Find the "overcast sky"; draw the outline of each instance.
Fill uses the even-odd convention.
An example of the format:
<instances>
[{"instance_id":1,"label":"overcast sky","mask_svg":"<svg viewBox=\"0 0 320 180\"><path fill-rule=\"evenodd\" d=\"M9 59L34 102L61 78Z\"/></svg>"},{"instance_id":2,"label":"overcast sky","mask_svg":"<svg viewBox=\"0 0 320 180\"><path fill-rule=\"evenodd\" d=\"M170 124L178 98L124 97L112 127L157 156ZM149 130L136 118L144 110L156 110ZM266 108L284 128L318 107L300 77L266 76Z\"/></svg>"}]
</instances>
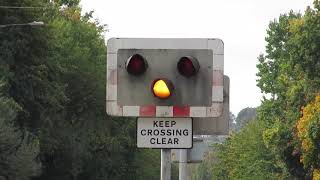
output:
<instances>
[{"instance_id":1,"label":"overcast sky","mask_svg":"<svg viewBox=\"0 0 320 180\"><path fill-rule=\"evenodd\" d=\"M257 71L256 67L258 54L264 53L266 43L264 39L266 35L266 30L270 21L291 10L303 12L308 5L312 7L312 0L205 0L82 0L81 4L84 11L95 10L95 16L104 24L108 25L109 31L105 35L106 39L113 37L142 37L146 38L150 37L159 38L219 38L224 41L225 49L224 53L225 57L225 75L230 76L230 107L232 112L236 114L242 109L246 107L255 107L260 105L261 97L260 89L256 85L256 75Z\"/></svg>"}]
</instances>

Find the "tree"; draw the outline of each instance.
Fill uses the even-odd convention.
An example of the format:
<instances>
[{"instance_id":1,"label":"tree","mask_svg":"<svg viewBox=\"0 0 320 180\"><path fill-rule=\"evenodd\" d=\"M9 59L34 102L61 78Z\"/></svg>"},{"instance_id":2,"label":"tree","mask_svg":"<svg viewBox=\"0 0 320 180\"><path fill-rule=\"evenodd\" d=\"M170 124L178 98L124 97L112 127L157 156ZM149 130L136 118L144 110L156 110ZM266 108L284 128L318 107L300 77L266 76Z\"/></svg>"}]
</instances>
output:
<instances>
[{"instance_id":1,"label":"tree","mask_svg":"<svg viewBox=\"0 0 320 180\"><path fill-rule=\"evenodd\" d=\"M241 110L238 114L235 120L236 122L236 128L235 126L236 131L238 131L242 128L250 121L256 118L256 108L252 108L248 107L246 108Z\"/></svg>"},{"instance_id":2,"label":"tree","mask_svg":"<svg viewBox=\"0 0 320 180\"><path fill-rule=\"evenodd\" d=\"M311 169L313 175L315 180L316 173L319 177L320 165L320 95L318 95L315 100L315 101L310 103L304 108L303 109L303 115L299 120L297 123L297 135L301 142L301 146L302 152L301 160L306 168Z\"/></svg>"},{"instance_id":3,"label":"tree","mask_svg":"<svg viewBox=\"0 0 320 180\"><path fill-rule=\"evenodd\" d=\"M302 115L301 109L311 102L320 90L320 66L319 61L320 53L320 26L319 28L320 18L319 14L320 6L319 0L314 0L314 8L308 7L303 15L292 12L280 16L278 20L271 22L267 31L268 35L266 38L267 43L266 54L259 57L258 72L258 85L263 93L269 94L271 98L264 98L263 102L258 111L258 119L265 122L267 126L264 131L264 141L278 156L280 161L285 162L290 173L298 178L311 178L313 169L312 167L307 165L303 167L303 165L300 160L304 153L301 149L301 144L297 134L296 124Z\"/></svg>"},{"instance_id":4,"label":"tree","mask_svg":"<svg viewBox=\"0 0 320 180\"><path fill-rule=\"evenodd\" d=\"M92 12L81 15L81 9L77 0L69 0L57 1L53 4L47 1L37 0L33 1L27 0L19 1L15 0L11 1L7 0L1 2L6 5L37 6L44 6L44 9L20 10L0 9L0 24L24 23L36 20L44 21L46 26L37 28L28 26L12 27L5 29L0 29L0 45L1 49L0 56L0 75L6 77L6 96L14 101L20 109L14 119L12 125L29 139L34 136L40 148L38 157L42 166L42 172L40 176L32 179L80 179L127 179L136 176L135 156L136 152L135 144L135 120L125 118L113 118L105 114L105 79L106 47L103 35L105 27L92 19ZM4 168L0 170L9 173ZM25 175L26 179L32 175ZM11 134L11 130L5 133Z\"/></svg>"},{"instance_id":5,"label":"tree","mask_svg":"<svg viewBox=\"0 0 320 180\"><path fill-rule=\"evenodd\" d=\"M8 180L12 179L21 180L27 180L31 177L39 175L41 171L41 164L37 158L40 152L39 143L38 139L28 132L21 130L14 126L14 120L17 114L21 109L13 100L4 96L1 92L4 86L4 82L0 80L0 170L0 179Z\"/></svg>"},{"instance_id":6,"label":"tree","mask_svg":"<svg viewBox=\"0 0 320 180\"><path fill-rule=\"evenodd\" d=\"M245 126L237 133L232 134L226 142L218 146L218 150L215 156L217 160L215 164L211 163L207 168L212 169L213 174L212 179L315 179L319 179L320 175L319 164L319 144L320 140L319 131L319 112L320 72L320 25L320 1L314 0L314 8L308 7L303 15L292 11L287 14L280 15L278 19L270 22L266 37L267 45L265 54L259 56L258 73L257 85L266 96L264 97L261 105L257 110L256 120L247 122ZM244 115L239 114L237 119Z\"/></svg>"},{"instance_id":7,"label":"tree","mask_svg":"<svg viewBox=\"0 0 320 180\"><path fill-rule=\"evenodd\" d=\"M224 143L215 145L215 151L210 152L198 169L198 178L203 179L288 179L290 176L282 163L277 161L274 153L268 149L264 143L262 133L263 135L264 124L260 121L249 121L238 133L231 134L229 138Z\"/></svg>"}]
</instances>

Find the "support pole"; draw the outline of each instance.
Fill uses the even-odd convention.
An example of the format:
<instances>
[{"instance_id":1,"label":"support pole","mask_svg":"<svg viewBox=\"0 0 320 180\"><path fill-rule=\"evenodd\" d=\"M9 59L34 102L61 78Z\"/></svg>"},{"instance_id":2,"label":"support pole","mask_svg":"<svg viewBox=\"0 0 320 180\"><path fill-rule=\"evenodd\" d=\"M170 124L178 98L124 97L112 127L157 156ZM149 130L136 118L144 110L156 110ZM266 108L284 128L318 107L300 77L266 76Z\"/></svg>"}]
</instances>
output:
<instances>
[{"instance_id":1,"label":"support pole","mask_svg":"<svg viewBox=\"0 0 320 180\"><path fill-rule=\"evenodd\" d=\"M171 180L171 149L161 149L161 180Z\"/></svg>"},{"instance_id":2,"label":"support pole","mask_svg":"<svg viewBox=\"0 0 320 180\"><path fill-rule=\"evenodd\" d=\"M187 180L188 176L187 178L188 174L187 165L187 149L180 149L179 152L180 150L179 166L179 180Z\"/></svg>"}]
</instances>

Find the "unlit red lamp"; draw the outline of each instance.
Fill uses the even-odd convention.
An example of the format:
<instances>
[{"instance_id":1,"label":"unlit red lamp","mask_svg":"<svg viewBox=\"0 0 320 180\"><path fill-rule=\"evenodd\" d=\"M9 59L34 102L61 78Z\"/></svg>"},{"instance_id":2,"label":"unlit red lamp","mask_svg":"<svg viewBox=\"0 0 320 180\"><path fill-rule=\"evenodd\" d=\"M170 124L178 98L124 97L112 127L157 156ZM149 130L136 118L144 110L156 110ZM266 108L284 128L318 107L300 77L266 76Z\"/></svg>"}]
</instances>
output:
<instances>
[{"instance_id":1,"label":"unlit red lamp","mask_svg":"<svg viewBox=\"0 0 320 180\"><path fill-rule=\"evenodd\" d=\"M133 54L126 62L126 69L128 73L137 76L142 75L146 70L148 67L147 61L144 58L144 57L139 54Z\"/></svg>"},{"instance_id":2,"label":"unlit red lamp","mask_svg":"<svg viewBox=\"0 0 320 180\"><path fill-rule=\"evenodd\" d=\"M187 78L189 78L196 75L198 72L200 67L199 63L197 59L191 56L187 56L180 58L180 59L177 64L177 68L180 74L186 77Z\"/></svg>"}]
</instances>

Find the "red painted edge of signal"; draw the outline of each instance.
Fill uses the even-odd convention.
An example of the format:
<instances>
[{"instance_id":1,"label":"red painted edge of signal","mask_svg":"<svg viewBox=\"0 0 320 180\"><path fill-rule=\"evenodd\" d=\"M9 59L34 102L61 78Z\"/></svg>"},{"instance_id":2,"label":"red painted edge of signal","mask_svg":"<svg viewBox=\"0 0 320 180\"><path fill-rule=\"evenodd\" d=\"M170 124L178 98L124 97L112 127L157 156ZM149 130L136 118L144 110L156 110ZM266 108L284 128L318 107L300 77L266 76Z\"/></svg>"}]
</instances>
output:
<instances>
[{"instance_id":1,"label":"red painted edge of signal","mask_svg":"<svg viewBox=\"0 0 320 180\"><path fill-rule=\"evenodd\" d=\"M113 85L117 85L117 70L110 70L110 76L108 78L107 83Z\"/></svg>"},{"instance_id":2,"label":"red painted edge of signal","mask_svg":"<svg viewBox=\"0 0 320 180\"><path fill-rule=\"evenodd\" d=\"M190 106L173 106L173 117L189 117L190 115Z\"/></svg>"},{"instance_id":3,"label":"red painted edge of signal","mask_svg":"<svg viewBox=\"0 0 320 180\"><path fill-rule=\"evenodd\" d=\"M213 86L223 86L223 72L220 70L214 70L213 73Z\"/></svg>"},{"instance_id":4,"label":"red painted edge of signal","mask_svg":"<svg viewBox=\"0 0 320 180\"><path fill-rule=\"evenodd\" d=\"M156 106L152 105L149 105L145 106L140 106L140 116L144 116L146 117L151 116L149 117L154 116L156 115Z\"/></svg>"}]
</instances>

